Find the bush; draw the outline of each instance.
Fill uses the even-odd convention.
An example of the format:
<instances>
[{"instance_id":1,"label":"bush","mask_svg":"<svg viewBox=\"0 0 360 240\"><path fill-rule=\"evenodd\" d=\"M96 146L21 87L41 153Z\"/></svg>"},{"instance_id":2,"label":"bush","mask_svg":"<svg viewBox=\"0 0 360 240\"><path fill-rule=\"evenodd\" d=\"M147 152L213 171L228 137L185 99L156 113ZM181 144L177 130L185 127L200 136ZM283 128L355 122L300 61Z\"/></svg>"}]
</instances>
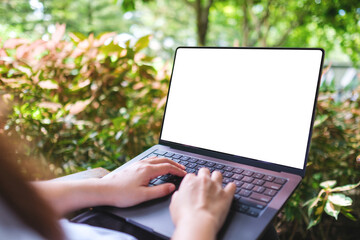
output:
<instances>
[{"instance_id":1,"label":"bush","mask_svg":"<svg viewBox=\"0 0 360 240\"><path fill-rule=\"evenodd\" d=\"M159 133L168 83L168 77L165 70L157 72L152 65L153 59L140 51L147 47L150 36L144 36L132 44L128 40L124 47L120 47L112 33L105 33L95 38L93 35L86 37L80 34L70 34L70 40L64 40L65 25L59 25L49 41L38 40L33 43L23 39L12 39L5 42L0 50L0 62L1 90L4 98L12 107L4 128L7 135L18 135L27 142L28 154L39 160L57 175L72 172L90 167L103 167L112 170L156 142Z\"/></svg>"},{"instance_id":2,"label":"bush","mask_svg":"<svg viewBox=\"0 0 360 240\"><path fill-rule=\"evenodd\" d=\"M333 97L336 94L322 87L320 94L317 107L317 111L311 144L306 175L300 186L285 206L276 223L284 239L303 239L307 238L314 239L329 239L344 232L345 226L348 227L352 226L351 233L341 234L341 239L351 239L359 235L358 228L354 227L359 223L339 217L340 221L335 224L335 219L323 215L324 209L319 209L316 215L309 211L310 215L309 217L307 206L304 205L306 201L317 197L322 182L330 179L336 180L339 185L343 185L359 182L360 168L356 163L356 158L359 154L360 144L360 130L359 126L360 120L360 100L358 97L360 93L360 88L354 90L351 97L342 102L336 102ZM360 193L358 189L347 193L353 198L353 214L357 220L360 216ZM312 225L315 216L320 218L318 220L319 224L306 232L307 227Z\"/></svg>"},{"instance_id":3,"label":"bush","mask_svg":"<svg viewBox=\"0 0 360 240\"><path fill-rule=\"evenodd\" d=\"M58 175L84 169L90 167L105 167L111 170L155 143L159 133L168 84L168 76L165 70L157 72L153 66L153 59L142 52L149 42L149 36L142 37L135 43L126 42L124 47L120 47L110 32L96 37L92 35L86 37L79 34L70 34L70 39L63 40L65 27L60 25L49 41L38 40L34 42L29 42L23 39L12 39L5 42L0 50L0 90L11 109L2 128L3 134L20 136L27 144L27 155L41 161L45 172L50 170ZM359 154L360 140L360 108L359 89L354 91L352 97L342 102L336 102L332 97L334 93L323 87L320 93L306 176L277 219L275 224L283 239L298 238L326 239L341 233L345 226L353 226L340 217L340 222L334 223L334 219L325 215L318 225L306 231L311 220L303 203L317 196L320 189L320 183L326 180L336 180L339 185L358 182L360 174L359 166L356 166L355 158ZM349 193L353 200L354 218L360 218L359 202L359 191L355 189ZM353 235L347 234L350 238L360 234L352 229ZM23 166L24 158L19 158L20 166Z\"/></svg>"}]
</instances>

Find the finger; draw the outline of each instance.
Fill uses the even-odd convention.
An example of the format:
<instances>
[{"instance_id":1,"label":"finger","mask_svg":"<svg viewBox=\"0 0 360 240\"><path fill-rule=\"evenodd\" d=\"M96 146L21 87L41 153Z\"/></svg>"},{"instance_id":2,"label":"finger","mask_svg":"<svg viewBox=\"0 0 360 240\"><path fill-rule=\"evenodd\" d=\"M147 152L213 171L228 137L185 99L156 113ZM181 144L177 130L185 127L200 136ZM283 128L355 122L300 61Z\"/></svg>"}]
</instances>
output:
<instances>
[{"instance_id":1,"label":"finger","mask_svg":"<svg viewBox=\"0 0 360 240\"><path fill-rule=\"evenodd\" d=\"M210 177L210 172L208 168L201 168L198 172L198 176L205 177Z\"/></svg>"},{"instance_id":2,"label":"finger","mask_svg":"<svg viewBox=\"0 0 360 240\"><path fill-rule=\"evenodd\" d=\"M187 168L186 167L174 161L167 158L161 157L162 158L158 157L156 158L152 158L146 159L147 161L148 162L152 164L167 163L173 164L174 165L183 169Z\"/></svg>"},{"instance_id":3,"label":"finger","mask_svg":"<svg viewBox=\"0 0 360 240\"><path fill-rule=\"evenodd\" d=\"M211 179L216 182L221 184L222 182L222 174L218 171L214 171L211 176Z\"/></svg>"},{"instance_id":4,"label":"finger","mask_svg":"<svg viewBox=\"0 0 360 240\"><path fill-rule=\"evenodd\" d=\"M228 195L232 197L235 193L236 189L236 187L235 183L231 182L229 183L225 186L224 190L226 193Z\"/></svg>"},{"instance_id":5,"label":"finger","mask_svg":"<svg viewBox=\"0 0 360 240\"><path fill-rule=\"evenodd\" d=\"M180 184L179 189L180 191L182 188L182 186L190 185L193 180L196 176L194 173L188 173L188 175L187 173L183 179Z\"/></svg>"},{"instance_id":6,"label":"finger","mask_svg":"<svg viewBox=\"0 0 360 240\"><path fill-rule=\"evenodd\" d=\"M175 185L171 183L164 183L166 184L162 184L155 186L149 187L145 187L144 190L144 195L143 195L145 199L143 200L145 201L158 198L163 197L171 193L175 190Z\"/></svg>"},{"instance_id":7,"label":"finger","mask_svg":"<svg viewBox=\"0 0 360 240\"><path fill-rule=\"evenodd\" d=\"M161 175L170 174L182 177L186 175L188 173L175 165L173 165L169 163L162 163L160 164L149 165L149 175L150 179L154 178Z\"/></svg>"}]
</instances>

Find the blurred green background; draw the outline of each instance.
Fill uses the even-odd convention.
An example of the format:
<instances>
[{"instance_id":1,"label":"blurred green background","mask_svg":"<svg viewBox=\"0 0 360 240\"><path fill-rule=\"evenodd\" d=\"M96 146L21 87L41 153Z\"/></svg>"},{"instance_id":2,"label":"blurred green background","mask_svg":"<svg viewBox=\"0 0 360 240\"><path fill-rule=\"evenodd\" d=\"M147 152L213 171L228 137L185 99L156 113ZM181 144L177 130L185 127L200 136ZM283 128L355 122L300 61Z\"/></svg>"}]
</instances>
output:
<instances>
[{"instance_id":1,"label":"blurred green background","mask_svg":"<svg viewBox=\"0 0 360 240\"><path fill-rule=\"evenodd\" d=\"M194 0L77 0L0 0L0 92L2 99L0 133L16 137L27 144L19 144L19 169L33 179L44 179L96 167L104 167L111 170L122 164L157 142L169 80L174 50L179 46L248 46L271 47L323 47L326 52L318 106L306 176L301 185L275 220L274 224L281 239L355 239L359 236L360 194L356 184L359 180L360 166L356 162L360 145L359 71L360 61L360 2L349 0ZM28 171L28 165L34 162L39 166L38 171Z\"/></svg>"}]
</instances>

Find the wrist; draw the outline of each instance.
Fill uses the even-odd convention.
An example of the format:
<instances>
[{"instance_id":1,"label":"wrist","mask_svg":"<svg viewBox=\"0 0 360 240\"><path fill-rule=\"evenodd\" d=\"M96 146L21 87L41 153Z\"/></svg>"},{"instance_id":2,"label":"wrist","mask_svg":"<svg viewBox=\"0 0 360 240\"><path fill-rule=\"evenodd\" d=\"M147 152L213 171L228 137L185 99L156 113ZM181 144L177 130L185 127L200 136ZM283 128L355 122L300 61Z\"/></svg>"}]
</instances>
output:
<instances>
[{"instance_id":1,"label":"wrist","mask_svg":"<svg viewBox=\"0 0 360 240\"><path fill-rule=\"evenodd\" d=\"M217 222L215 218L209 214L205 212L201 212L187 217L183 217L177 221L176 225L176 229L174 235L174 239L186 239L190 240L194 239L198 240L205 239L215 239L218 230L217 226ZM176 237L179 234L181 238Z\"/></svg>"}]
</instances>

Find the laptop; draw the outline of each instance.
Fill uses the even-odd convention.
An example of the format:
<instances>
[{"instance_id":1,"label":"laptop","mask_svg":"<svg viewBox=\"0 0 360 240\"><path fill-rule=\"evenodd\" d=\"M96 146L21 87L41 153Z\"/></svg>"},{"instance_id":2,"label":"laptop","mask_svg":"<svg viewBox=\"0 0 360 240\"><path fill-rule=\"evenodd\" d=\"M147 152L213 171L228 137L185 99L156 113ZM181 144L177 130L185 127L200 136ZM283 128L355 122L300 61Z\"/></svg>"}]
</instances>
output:
<instances>
[{"instance_id":1,"label":"laptop","mask_svg":"<svg viewBox=\"0 0 360 240\"><path fill-rule=\"evenodd\" d=\"M225 223L217 238L226 240L241 239L258 239L295 190L304 176L308 156L324 54L324 50L319 48L247 48L201 47L180 47L176 50L159 143L147 150L117 169L112 174L136 162L151 156L167 157L186 166L186 171L196 173L200 167L208 167L211 172L217 170L222 172L224 177L223 184L233 181L237 186L232 207ZM163 198L151 201L129 208L106 207L104 210L120 217L165 239L169 239L172 235L174 228L169 211L171 195ZM170 181L179 186L181 179L170 175L164 175L152 180L149 185L155 185Z\"/></svg>"}]
</instances>

